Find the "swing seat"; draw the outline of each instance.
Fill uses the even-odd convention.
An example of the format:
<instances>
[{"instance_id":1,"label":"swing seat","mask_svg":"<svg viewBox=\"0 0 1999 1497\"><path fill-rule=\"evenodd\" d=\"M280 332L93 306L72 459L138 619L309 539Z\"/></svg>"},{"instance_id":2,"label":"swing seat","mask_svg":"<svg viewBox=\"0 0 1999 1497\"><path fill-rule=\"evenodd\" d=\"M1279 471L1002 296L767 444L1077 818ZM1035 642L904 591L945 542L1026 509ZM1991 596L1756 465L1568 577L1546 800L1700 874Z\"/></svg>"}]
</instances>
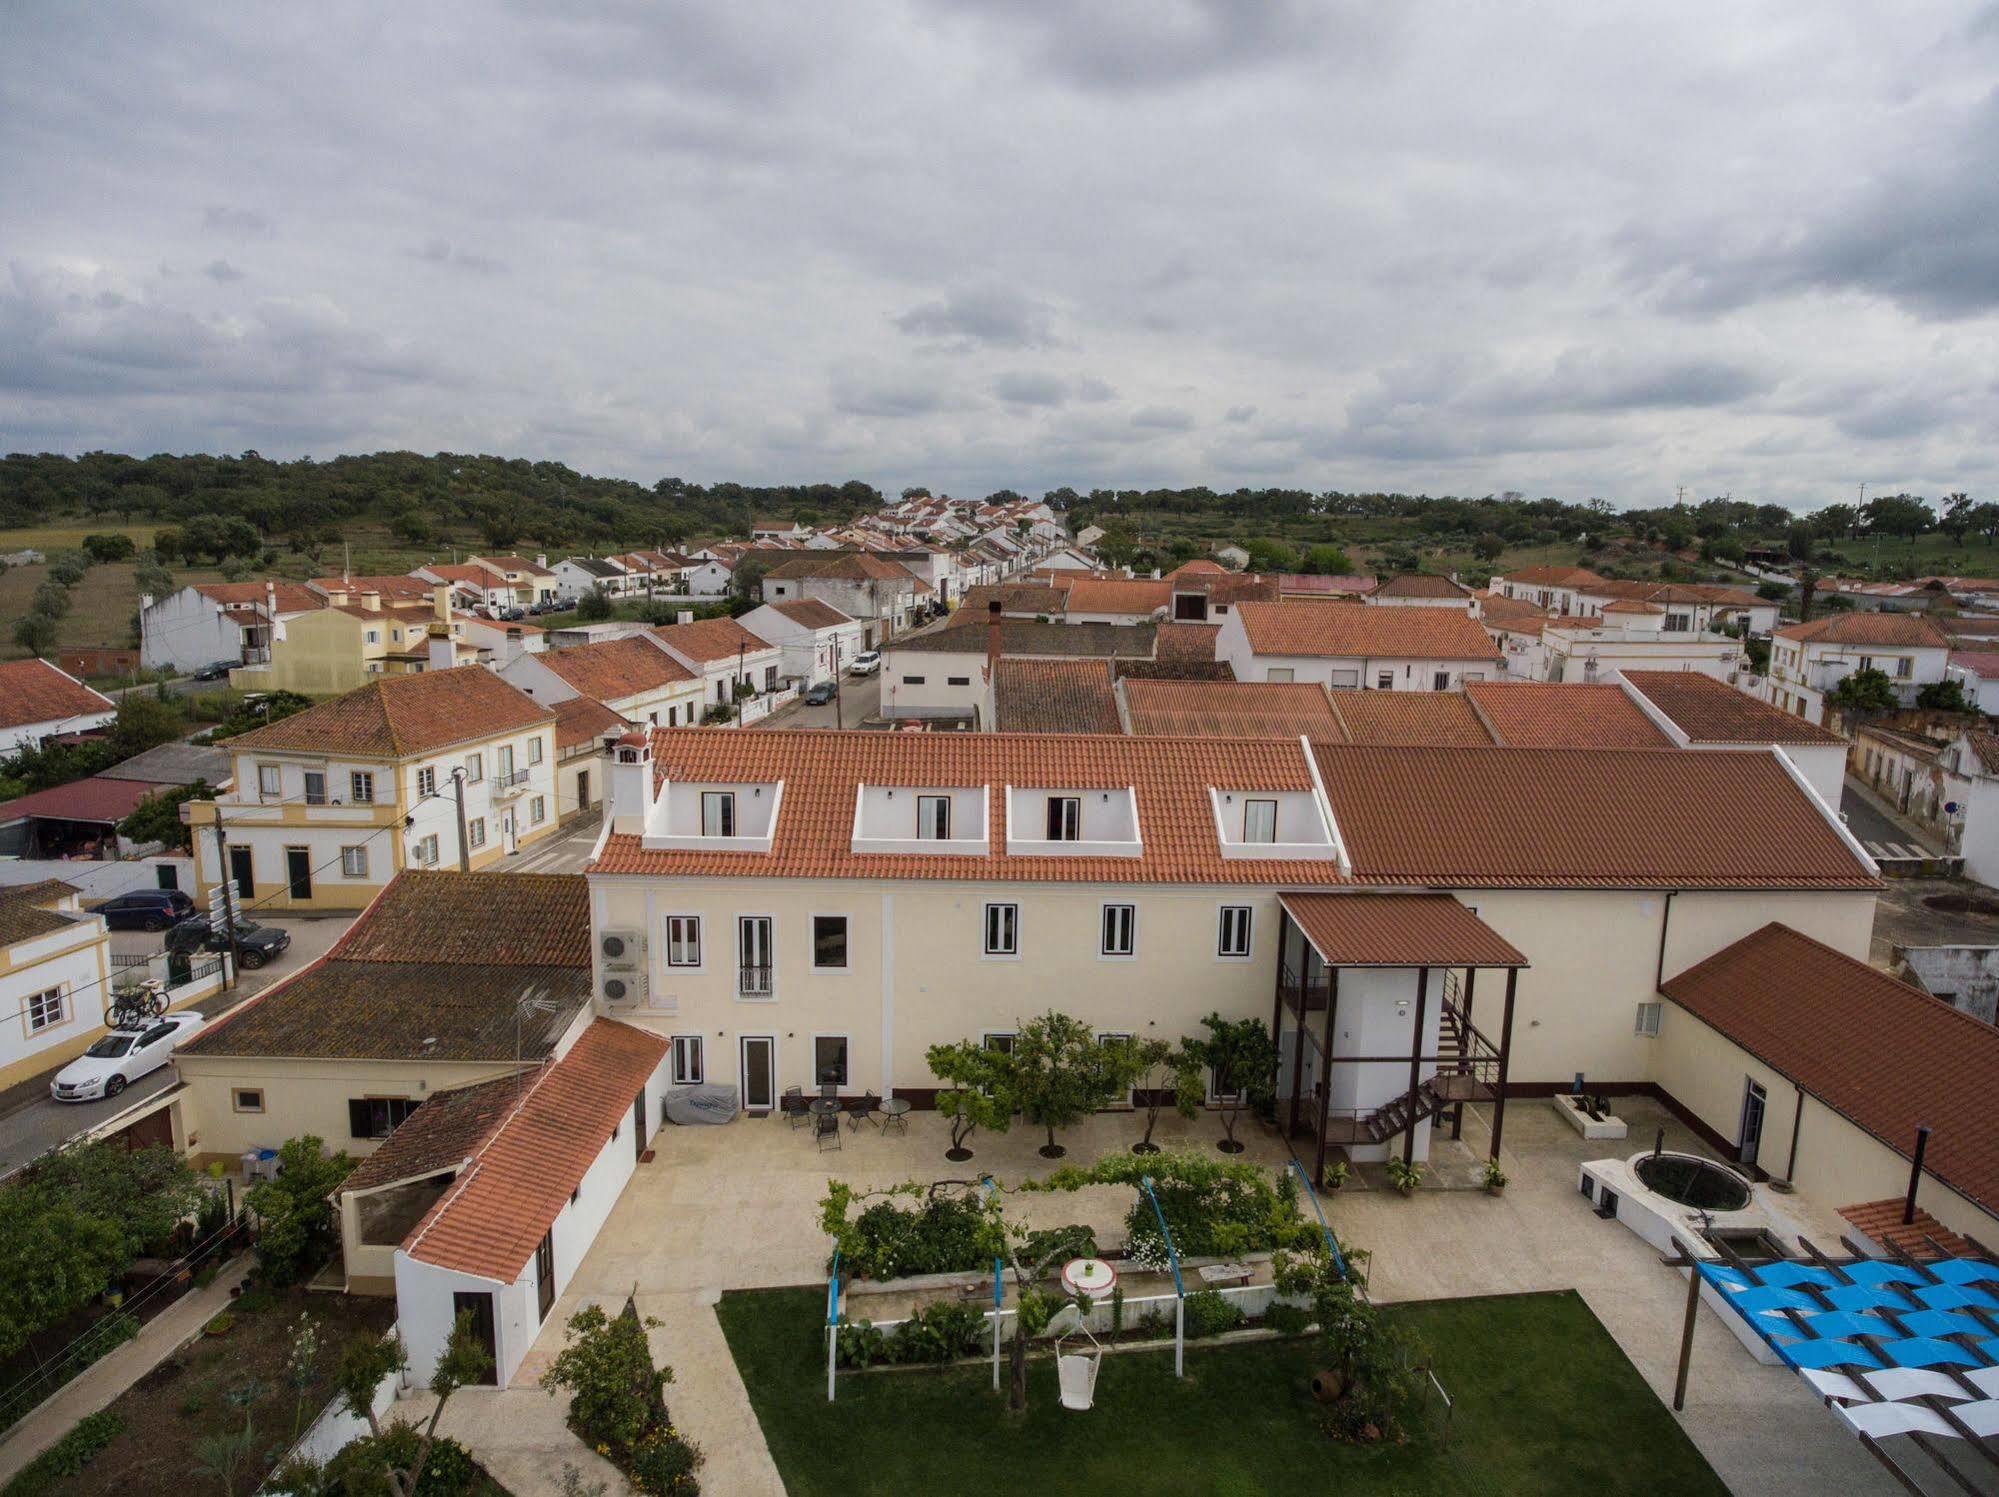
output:
<instances>
[{"instance_id":1,"label":"swing seat","mask_svg":"<svg viewBox=\"0 0 1999 1497\"><path fill-rule=\"evenodd\" d=\"M1064 1408L1077 1411L1087 1411L1092 1407L1101 1351L1090 1354L1058 1354L1059 1401Z\"/></svg>"}]
</instances>

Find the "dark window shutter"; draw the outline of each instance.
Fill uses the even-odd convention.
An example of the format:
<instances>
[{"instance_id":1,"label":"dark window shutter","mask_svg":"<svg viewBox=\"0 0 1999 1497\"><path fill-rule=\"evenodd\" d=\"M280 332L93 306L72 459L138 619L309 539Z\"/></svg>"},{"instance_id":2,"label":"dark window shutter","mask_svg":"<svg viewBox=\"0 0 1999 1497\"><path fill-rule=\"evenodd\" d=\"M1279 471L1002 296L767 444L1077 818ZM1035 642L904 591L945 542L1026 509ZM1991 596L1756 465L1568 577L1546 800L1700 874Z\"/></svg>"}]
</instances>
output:
<instances>
[{"instance_id":1,"label":"dark window shutter","mask_svg":"<svg viewBox=\"0 0 1999 1497\"><path fill-rule=\"evenodd\" d=\"M372 1123L372 1109L368 1099L349 1099L350 1136L359 1139L373 1138Z\"/></svg>"}]
</instances>

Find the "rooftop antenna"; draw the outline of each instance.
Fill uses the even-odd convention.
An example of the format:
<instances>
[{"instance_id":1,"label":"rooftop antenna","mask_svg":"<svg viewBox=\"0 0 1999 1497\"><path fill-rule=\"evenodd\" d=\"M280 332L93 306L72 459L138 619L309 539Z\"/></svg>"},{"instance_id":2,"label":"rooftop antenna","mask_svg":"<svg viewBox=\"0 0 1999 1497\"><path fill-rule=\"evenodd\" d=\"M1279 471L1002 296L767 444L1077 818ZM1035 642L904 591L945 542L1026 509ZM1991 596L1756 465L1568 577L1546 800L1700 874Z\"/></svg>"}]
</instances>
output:
<instances>
[{"instance_id":1,"label":"rooftop antenna","mask_svg":"<svg viewBox=\"0 0 1999 1497\"><path fill-rule=\"evenodd\" d=\"M522 1084L522 1018L526 1013L551 1014L557 1012L561 1006L549 996L547 990L528 987L522 992L515 1005L515 1033L516 1097L518 1102Z\"/></svg>"}]
</instances>

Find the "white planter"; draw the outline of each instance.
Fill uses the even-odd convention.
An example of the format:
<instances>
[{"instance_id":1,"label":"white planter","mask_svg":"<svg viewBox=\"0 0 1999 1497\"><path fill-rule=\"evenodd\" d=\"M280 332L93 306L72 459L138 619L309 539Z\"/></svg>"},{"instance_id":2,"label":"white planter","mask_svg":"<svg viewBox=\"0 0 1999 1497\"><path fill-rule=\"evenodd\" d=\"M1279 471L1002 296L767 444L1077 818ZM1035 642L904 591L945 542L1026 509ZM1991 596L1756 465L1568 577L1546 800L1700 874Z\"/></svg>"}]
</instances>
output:
<instances>
[{"instance_id":1,"label":"white planter","mask_svg":"<svg viewBox=\"0 0 1999 1497\"><path fill-rule=\"evenodd\" d=\"M1624 1139L1629 1131L1626 1122L1613 1115L1599 1120L1590 1118L1588 1114L1572 1103L1571 1094L1557 1094L1552 1100L1553 1109L1587 1140L1609 1140Z\"/></svg>"}]
</instances>

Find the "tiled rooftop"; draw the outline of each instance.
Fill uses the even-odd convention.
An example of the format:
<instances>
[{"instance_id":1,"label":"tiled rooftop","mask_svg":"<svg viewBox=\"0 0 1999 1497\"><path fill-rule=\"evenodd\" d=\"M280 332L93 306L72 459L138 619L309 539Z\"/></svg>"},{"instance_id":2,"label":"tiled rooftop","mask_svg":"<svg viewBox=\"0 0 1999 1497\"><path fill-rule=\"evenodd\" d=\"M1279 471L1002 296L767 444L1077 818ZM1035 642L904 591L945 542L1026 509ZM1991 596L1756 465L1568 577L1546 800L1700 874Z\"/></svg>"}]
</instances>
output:
<instances>
[{"instance_id":1,"label":"tiled rooftop","mask_svg":"<svg viewBox=\"0 0 1999 1497\"><path fill-rule=\"evenodd\" d=\"M1831 613L1820 618L1778 628L1775 637L1795 642L1910 647L1946 648L1949 641L1943 630L1926 618L1910 614L1888 611L1851 611Z\"/></svg>"},{"instance_id":2,"label":"tiled rooftop","mask_svg":"<svg viewBox=\"0 0 1999 1497\"><path fill-rule=\"evenodd\" d=\"M1467 683L1464 695L1500 743L1514 747L1657 748L1670 746L1670 741L1616 683L1560 683L1511 681Z\"/></svg>"},{"instance_id":3,"label":"tiled rooftop","mask_svg":"<svg viewBox=\"0 0 1999 1497\"><path fill-rule=\"evenodd\" d=\"M655 627L650 633L689 659L705 663L727 660L771 650L773 646L731 618L720 617L679 624Z\"/></svg>"},{"instance_id":4,"label":"tiled rooftop","mask_svg":"<svg viewBox=\"0 0 1999 1497\"><path fill-rule=\"evenodd\" d=\"M71 677L52 664L37 658L0 661L0 728L14 728L47 723L61 723L76 717L100 715L114 711L117 703Z\"/></svg>"},{"instance_id":5,"label":"tiled rooftop","mask_svg":"<svg viewBox=\"0 0 1999 1497\"><path fill-rule=\"evenodd\" d=\"M1122 729L1107 661L1001 658L995 685L996 731L1008 733L1069 733L1116 734Z\"/></svg>"},{"instance_id":6,"label":"tiled rooftop","mask_svg":"<svg viewBox=\"0 0 1999 1497\"><path fill-rule=\"evenodd\" d=\"M344 961L422 962L480 967L565 965L588 968L591 962L589 901L586 880L576 874L492 874L437 870L401 871L332 948L329 956Z\"/></svg>"},{"instance_id":7,"label":"tiled rooftop","mask_svg":"<svg viewBox=\"0 0 1999 1497\"><path fill-rule=\"evenodd\" d=\"M1348 602L1286 601L1282 602L1247 602L1236 606L1252 650L1259 655L1333 658L1453 660L1497 660L1498 651L1478 621L1454 609L1381 607Z\"/></svg>"},{"instance_id":8,"label":"tiled rooftop","mask_svg":"<svg viewBox=\"0 0 1999 1497\"><path fill-rule=\"evenodd\" d=\"M1131 733L1143 736L1237 738L1309 738L1340 743L1346 736L1323 688L1311 683L1172 681L1126 678L1123 685Z\"/></svg>"},{"instance_id":9,"label":"tiled rooftop","mask_svg":"<svg viewBox=\"0 0 1999 1497\"><path fill-rule=\"evenodd\" d=\"M382 676L351 692L227 741L232 750L271 749L388 758L416 755L553 721L553 712L484 667L474 665L449 670Z\"/></svg>"},{"instance_id":10,"label":"tiled rooftop","mask_svg":"<svg viewBox=\"0 0 1999 1497\"><path fill-rule=\"evenodd\" d=\"M626 719L594 699L586 696L578 696L555 704L556 722L555 737L558 750L571 749L583 744L600 741L606 734L623 731L630 726Z\"/></svg>"},{"instance_id":11,"label":"tiled rooftop","mask_svg":"<svg viewBox=\"0 0 1999 1497\"><path fill-rule=\"evenodd\" d=\"M1281 902L1317 952L1329 965L1343 967L1527 967L1527 958L1449 893L1345 893L1286 893Z\"/></svg>"},{"instance_id":12,"label":"tiled rooftop","mask_svg":"<svg viewBox=\"0 0 1999 1497\"><path fill-rule=\"evenodd\" d=\"M1489 746L1494 739L1462 692L1403 692L1338 688L1328 694L1347 743L1387 747L1412 747Z\"/></svg>"},{"instance_id":13,"label":"tiled rooftop","mask_svg":"<svg viewBox=\"0 0 1999 1497\"><path fill-rule=\"evenodd\" d=\"M364 1191L455 1169L479 1150L514 1108L524 1088L523 1079L510 1075L481 1083L435 1092L394 1130L375 1152L366 1157L339 1187L340 1191Z\"/></svg>"},{"instance_id":14,"label":"tiled rooftop","mask_svg":"<svg viewBox=\"0 0 1999 1497\"><path fill-rule=\"evenodd\" d=\"M634 635L543 652L536 659L581 694L601 700L618 700L697 679L691 671L649 639Z\"/></svg>"},{"instance_id":15,"label":"tiled rooftop","mask_svg":"<svg viewBox=\"0 0 1999 1497\"><path fill-rule=\"evenodd\" d=\"M1626 670L1621 673L1625 683L1672 721L1695 743L1773 743L1812 746L1845 747L1845 740L1827 730L1699 672Z\"/></svg>"}]
</instances>

